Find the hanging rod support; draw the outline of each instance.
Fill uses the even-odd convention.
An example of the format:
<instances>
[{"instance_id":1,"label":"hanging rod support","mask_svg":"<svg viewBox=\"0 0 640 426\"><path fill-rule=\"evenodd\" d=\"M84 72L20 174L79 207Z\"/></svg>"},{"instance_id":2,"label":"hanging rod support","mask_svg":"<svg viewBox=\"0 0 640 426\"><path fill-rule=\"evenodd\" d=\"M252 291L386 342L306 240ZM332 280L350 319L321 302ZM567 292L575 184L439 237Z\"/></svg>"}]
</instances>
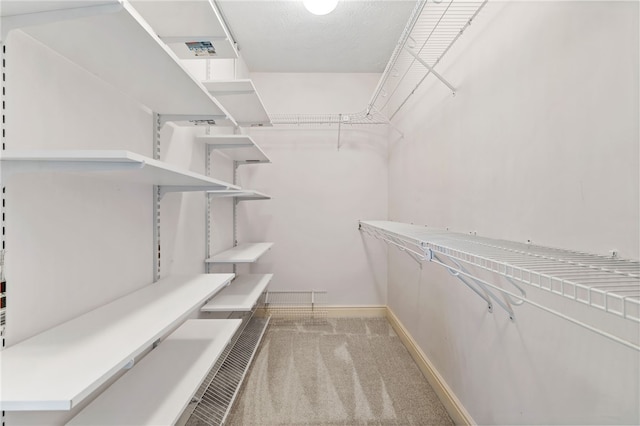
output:
<instances>
[{"instance_id":1,"label":"hanging rod support","mask_svg":"<svg viewBox=\"0 0 640 426\"><path fill-rule=\"evenodd\" d=\"M456 88L450 83L440 74L431 66L428 64L414 52L411 48L405 47L405 50L412 56L421 64L432 74L436 77L445 85L451 90L454 96L456 92Z\"/></svg>"}]
</instances>

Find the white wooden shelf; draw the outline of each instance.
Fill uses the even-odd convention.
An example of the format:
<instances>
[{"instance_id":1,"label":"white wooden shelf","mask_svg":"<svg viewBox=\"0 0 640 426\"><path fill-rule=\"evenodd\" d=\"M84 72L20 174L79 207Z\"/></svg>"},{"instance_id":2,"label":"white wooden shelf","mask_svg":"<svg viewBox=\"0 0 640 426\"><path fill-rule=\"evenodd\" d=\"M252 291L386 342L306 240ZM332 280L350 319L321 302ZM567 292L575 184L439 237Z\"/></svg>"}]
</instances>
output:
<instances>
[{"instance_id":1,"label":"white wooden shelf","mask_svg":"<svg viewBox=\"0 0 640 426\"><path fill-rule=\"evenodd\" d=\"M203 84L212 96L213 95L236 120L240 126L272 126L271 121L267 113L262 101L250 79L243 80L232 80L204 81Z\"/></svg>"},{"instance_id":2,"label":"white wooden shelf","mask_svg":"<svg viewBox=\"0 0 640 426\"><path fill-rule=\"evenodd\" d=\"M261 243L243 243L225 251L219 253L206 260L207 263L224 263L228 264L239 263L254 263L274 245L270 242L263 242Z\"/></svg>"},{"instance_id":3,"label":"white wooden shelf","mask_svg":"<svg viewBox=\"0 0 640 426\"><path fill-rule=\"evenodd\" d=\"M213 149L220 150L231 159L245 164L262 163L268 163L271 161L250 136L244 135L217 135L213 136L200 136L195 139L199 141L211 145Z\"/></svg>"},{"instance_id":4,"label":"white wooden shelf","mask_svg":"<svg viewBox=\"0 0 640 426\"><path fill-rule=\"evenodd\" d=\"M267 200L272 198L268 195L257 191L249 190L219 190L215 191L207 191L208 195L219 198L234 197L237 201L260 200Z\"/></svg>"},{"instance_id":5,"label":"white wooden shelf","mask_svg":"<svg viewBox=\"0 0 640 426\"><path fill-rule=\"evenodd\" d=\"M260 296L266 289L274 274L250 274L248 275L241 275L236 277L229 286L224 289L219 293L201 309L201 312L250 312L257 302Z\"/></svg>"},{"instance_id":6,"label":"white wooden shelf","mask_svg":"<svg viewBox=\"0 0 640 426\"><path fill-rule=\"evenodd\" d=\"M174 115L175 120L191 120L190 116L206 117L213 120L233 120L227 112L183 66L177 56L155 33L148 24L127 0L96 2L91 7L74 7L72 1L15 2L4 0L11 16L3 17L3 23L12 28L19 28L70 60L155 112L165 115ZM91 2L81 2L77 5L85 6ZM20 5L20 3L33 3L30 5ZM108 5L95 6L104 3Z\"/></svg>"},{"instance_id":7,"label":"white wooden shelf","mask_svg":"<svg viewBox=\"0 0 640 426\"><path fill-rule=\"evenodd\" d=\"M0 354L2 369L2 393L0 397L0 409L8 411L59 410L70 410L76 406L129 362L186 318L231 281L235 274L203 274L192 276L176 276L166 278L3 350Z\"/></svg>"},{"instance_id":8,"label":"white wooden shelf","mask_svg":"<svg viewBox=\"0 0 640 426\"><path fill-rule=\"evenodd\" d=\"M15 173L50 172L99 172L113 178L126 181L154 185L161 185L161 192L172 192L240 189L239 187L153 159L137 154L126 151L107 150L49 151L27 150L23 151L3 151L0 155L0 163L2 168L3 178Z\"/></svg>"},{"instance_id":9,"label":"white wooden shelf","mask_svg":"<svg viewBox=\"0 0 640 426\"><path fill-rule=\"evenodd\" d=\"M238 54L233 41L214 3L208 0L174 1L161 1L133 0L132 4L158 35L176 54L181 59L206 59L237 58Z\"/></svg>"},{"instance_id":10,"label":"white wooden shelf","mask_svg":"<svg viewBox=\"0 0 640 426\"><path fill-rule=\"evenodd\" d=\"M129 371L113 384L69 422L68 425L174 425L189 403L205 377L229 343L242 322L240 319L223 319L221 320L188 320Z\"/></svg>"}]
</instances>

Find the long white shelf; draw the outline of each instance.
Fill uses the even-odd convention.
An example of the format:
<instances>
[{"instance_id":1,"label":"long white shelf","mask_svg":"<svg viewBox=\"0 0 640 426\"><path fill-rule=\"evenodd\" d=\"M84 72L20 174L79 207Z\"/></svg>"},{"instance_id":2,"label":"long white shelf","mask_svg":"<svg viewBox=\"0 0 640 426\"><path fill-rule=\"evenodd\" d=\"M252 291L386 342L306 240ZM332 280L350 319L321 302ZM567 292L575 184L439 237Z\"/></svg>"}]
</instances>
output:
<instances>
[{"instance_id":1,"label":"long white shelf","mask_svg":"<svg viewBox=\"0 0 640 426\"><path fill-rule=\"evenodd\" d=\"M224 263L228 264L239 263L254 263L274 245L270 242L263 242L261 243L242 243L232 248L219 253L206 260L207 263Z\"/></svg>"},{"instance_id":2,"label":"long white shelf","mask_svg":"<svg viewBox=\"0 0 640 426\"><path fill-rule=\"evenodd\" d=\"M232 197L239 201L258 200L267 200L272 198L268 195L257 191L249 190L215 190L213 191L207 191L207 194L219 198L225 198Z\"/></svg>"},{"instance_id":3,"label":"long white shelf","mask_svg":"<svg viewBox=\"0 0 640 426\"><path fill-rule=\"evenodd\" d=\"M3 350L0 354L2 369L2 393L0 397L0 409L8 411L41 410L69 410L76 406L129 362L187 317L231 281L235 274L203 274L192 276L176 276L166 278Z\"/></svg>"},{"instance_id":4,"label":"long white shelf","mask_svg":"<svg viewBox=\"0 0 640 426\"><path fill-rule=\"evenodd\" d=\"M14 173L51 172L99 172L115 178L132 182L154 185L160 185L163 192L201 191L212 190L240 190L237 186L174 166L169 164L127 151L107 150L72 150L48 151L27 150L23 151L3 151L0 155L0 163L2 170L3 178Z\"/></svg>"},{"instance_id":5,"label":"long white shelf","mask_svg":"<svg viewBox=\"0 0 640 426\"><path fill-rule=\"evenodd\" d=\"M250 274L248 275L241 275L236 277L229 286L224 289L205 305L201 308L201 312L247 312L252 310L260 296L265 291L274 274Z\"/></svg>"},{"instance_id":6,"label":"long white shelf","mask_svg":"<svg viewBox=\"0 0 640 426\"><path fill-rule=\"evenodd\" d=\"M133 6L151 26L159 36L176 54L180 59L204 59L237 58L238 54L232 39L223 22L219 12L212 1L204 0L179 1L173 0L154 1L142 0L132 0Z\"/></svg>"},{"instance_id":7,"label":"long white shelf","mask_svg":"<svg viewBox=\"0 0 640 426\"><path fill-rule=\"evenodd\" d=\"M128 425L174 425L190 402L201 383L229 343L242 322L239 318L221 320L188 320L129 371L113 384L69 422L68 425L111 425L115 426Z\"/></svg>"},{"instance_id":8,"label":"long white shelf","mask_svg":"<svg viewBox=\"0 0 640 426\"><path fill-rule=\"evenodd\" d=\"M271 121L267 113L263 103L254 86L251 80L246 79L242 80L230 80L204 81L203 84L210 94L214 96L235 119L240 126L272 126Z\"/></svg>"},{"instance_id":9,"label":"long white shelf","mask_svg":"<svg viewBox=\"0 0 640 426\"><path fill-rule=\"evenodd\" d=\"M443 265L452 272L510 296L513 301L526 303L575 323L634 349L640 350L637 332L637 326L640 321L640 263L636 260L626 260L580 252L488 238L428 228L423 226L387 221L360 221L360 229L399 248L419 261L431 261ZM521 283L557 295L562 298L583 304L633 323L636 331L635 341L626 340L601 329L604 324L592 325L551 308L528 297L523 287L515 286ZM475 275L474 270L466 271L465 267L489 271L507 279L514 286L504 289Z\"/></svg>"},{"instance_id":10,"label":"long white shelf","mask_svg":"<svg viewBox=\"0 0 640 426\"><path fill-rule=\"evenodd\" d=\"M266 155L250 136L244 135L213 135L211 136L201 136L196 138L196 140L212 146L213 149L220 150L231 159L245 164L262 163L269 163L270 159Z\"/></svg>"},{"instance_id":11,"label":"long white shelf","mask_svg":"<svg viewBox=\"0 0 640 426\"><path fill-rule=\"evenodd\" d=\"M46 1L32 2L3 0L3 4L13 16L4 16L2 21L12 28L19 28L78 65L159 114L179 116L175 120L189 120L191 116L205 116L209 119L233 120L227 112L183 66L177 56L155 33L150 26L126 0L93 2L95 6L85 7L91 2L81 1L76 8L73 1Z\"/></svg>"}]
</instances>

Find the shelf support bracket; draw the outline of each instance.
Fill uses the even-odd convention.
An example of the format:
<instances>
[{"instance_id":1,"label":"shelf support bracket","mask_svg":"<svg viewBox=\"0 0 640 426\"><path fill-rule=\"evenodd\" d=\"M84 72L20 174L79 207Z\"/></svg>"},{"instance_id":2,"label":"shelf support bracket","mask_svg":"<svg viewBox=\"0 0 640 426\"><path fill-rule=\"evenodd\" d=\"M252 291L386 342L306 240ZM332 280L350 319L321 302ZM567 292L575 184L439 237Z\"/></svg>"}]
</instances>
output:
<instances>
[{"instance_id":1,"label":"shelf support bracket","mask_svg":"<svg viewBox=\"0 0 640 426\"><path fill-rule=\"evenodd\" d=\"M423 59L410 48L405 46L405 50L421 64L432 74L436 77L445 85L451 90L454 96L456 92L456 88L450 83L430 65L426 63Z\"/></svg>"},{"instance_id":2,"label":"shelf support bracket","mask_svg":"<svg viewBox=\"0 0 640 426\"><path fill-rule=\"evenodd\" d=\"M454 263L455 267L450 266L440 259L437 254L433 253L432 249L426 248L430 253L430 261L445 267L450 274L458 279L484 300L488 305L489 312L493 313L493 307L492 300L496 302L499 306L507 312L511 321L515 321L515 315L511 307L497 296L485 285L471 274L459 263L454 258L448 258ZM478 287L482 290L483 294L475 287L465 279L468 278Z\"/></svg>"}]
</instances>

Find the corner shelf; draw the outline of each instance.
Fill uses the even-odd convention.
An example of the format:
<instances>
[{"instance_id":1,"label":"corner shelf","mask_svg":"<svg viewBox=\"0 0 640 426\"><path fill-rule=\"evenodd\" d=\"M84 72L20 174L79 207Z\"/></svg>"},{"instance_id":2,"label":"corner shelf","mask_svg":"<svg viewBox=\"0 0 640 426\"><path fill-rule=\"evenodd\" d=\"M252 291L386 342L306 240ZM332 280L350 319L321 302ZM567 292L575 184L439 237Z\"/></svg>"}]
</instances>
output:
<instances>
[{"instance_id":1,"label":"corner shelf","mask_svg":"<svg viewBox=\"0 0 640 426\"><path fill-rule=\"evenodd\" d=\"M162 1L132 0L133 6L151 26L162 40L169 46L180 59L207 59L238 58L238 53L230 34L225 26L219 13L212 2L207 0L191 1ZM191 50L186 43L194 43ZM197 49L195 45L202 47Z\"/></svg>"},{"instance_id":2,"label":"corner shelf","mask_svg":"<svg viewBox=\"0 0 640 426\"><path fill-rule=\"evenodd\" d=\"M220 320L188 320L143 359L79 413L67 425L167 425L176 423L196 392L209 371L224 351L243 321L239 319L224 319Z\"/></svg>"},{"instance_id":3,"label":"corner shelf","mask_svg":"<svg viewBox=\"0 0 640 426\"><path fill-rule=\"evenodd\" d=\"M0 409L8 411L59 410L71 410L156 341L186 318L231 281L235 274L202 274L204 275L168 277L19 343L9 347L0 352L3 371Z\"/></svg>"},{"instance_id":4,"label":"corner shelf","mask_svg":"<svg viewBox=\"0 0 640 426\"><path fill-rule=\"evenodd\" d=\"M231 284L219 293L214 298L201 308L201 312L250 312L256 304L261 294L265 291L274 274L250 274L248 275L241 275L236 277Z\"/></svg>"},{"instance_id":5,"label":"corner shelf","mask_svg":"<svg viewBox=\"0 0 640 426\"><path fill-rule=\"evenodd\" d=\"M238 201L261 200L266 200L271 199L271 196L257 191L249 190L217 190L215 191L207 191L208 195L219 198L226 198L233 197Z\"/></svg>"},{"instance_id":6,"label":"corner shelf","mask_svg":"<svg viewBox=\"0 0 640 426\"><path fill-rule=\"evenodd\" d=\"M161 192L172 192L241 189L237 186L196 173L173 166L169 164L127 151L107 150L72 150L48 151L31 150L27 151L3 151L0 155L0 163L2 168L3 178L14 173L59 172L103 173L113 178L121 179L132 182L161 186Z\"/></svg>"},{"instance_id":7,"label":"corner shelf","mask_svg":"<svg viewBox=\"0 0 640 426\"><path fill-rule=\"evenodd\" d=\"M526 303L574 323L640 352L640 344L621 338L601 329L599 325L591 325L530 299L516 283L521 283L604 312L634 324L637 333L637 326L640 321L640 262L620 259L573 251L539 246L432 229L422 226L386 221L360 221L361 230L392 245L409 254L417 261L430 261L442 265L455 275L468 278L512 298L512 302ZM467 271L461 264L497 274L521 290L519 293L501 288ZM447 257L454 265L445 264L438 256Z\"/></svg>"},{"instance_id":8,"label":"corner shelf","mask_svg":"<svg viewBox=\"0 0 640 426\"><path fill-rule=\"evenodd\" d=\"M211 146L214 149L221 151L231 159L242 164L269 163L271 161L250 136L244 135L216 135L214 136L201 136L196 138L196 140Z\"/></svg>"},{"instance_id":9,"label":"corner shelf","mask_svg":"<svg viewBox=\"0 0 640 426\"><path fill-rule=\"evenodd\" d=\"M207 263L232 264L237 263L254 263L274 245L270 242L263 242L261 243L246 243L240 244L225 251L219 253L206 260Z\"/></svg>"},{"instance_id":10,"label":"corner shelf","mask_svg":"<svg viewBox=\"0 0 640 426\"><path fill-rule=\"evenodd\" d=\"M204 86L224 107L236 120L240 126L272 126L271 120L268 115L262 101L250 79L242 80L229 80L207 81L202 82Z\"/></svg>"},{"instance_id":11,"label":"corner shelf","mask_svg":"<svg viewBox=\"0 0 640 426\"><path fill-rule=\"evenodd\" d=\"M69 8L69 1L38 2L32 7L19 6L10 8L8 12L22 14L2 17L11 28L19 28L76 64L157 113L164 115L177 115L177 119L190 120L192 115L217 120L233 120L226 111L183 66L177 56L165 45L141 16L126 0L120 0L99 8L98 6ZM90 14L93 9L96 14Z\"/></svg>"}]
</instances>

